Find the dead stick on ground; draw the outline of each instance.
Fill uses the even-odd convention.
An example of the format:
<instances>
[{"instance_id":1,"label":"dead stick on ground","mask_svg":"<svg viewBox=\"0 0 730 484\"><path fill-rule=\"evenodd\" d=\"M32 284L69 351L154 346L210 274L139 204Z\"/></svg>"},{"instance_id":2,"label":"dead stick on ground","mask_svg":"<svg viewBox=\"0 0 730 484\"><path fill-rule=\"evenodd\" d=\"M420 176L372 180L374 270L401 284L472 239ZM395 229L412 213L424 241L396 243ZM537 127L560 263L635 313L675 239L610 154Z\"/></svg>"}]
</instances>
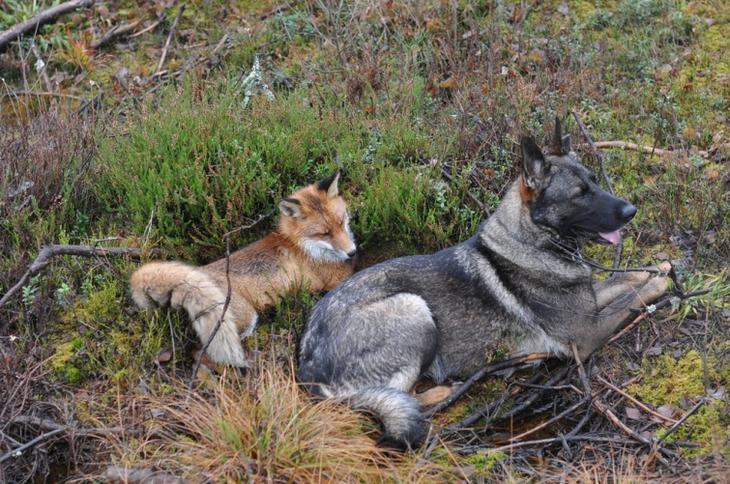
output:
<instances>
[{"instance_id":1,"label":"dead stick on ground","mask_svg":"<svg viewBox=\"0 0 730 484\"><path fill-rule=\"evenodd\" d=\"M683 425L689 417L690 417L695 413L706 403L704 399L699 402L690 410L678 421L667 430L667 432L658 439L658 443L664 441L667 437L673 433Z\"/></svg>"},{"instance_id":2,"label":"dead stick on ground","mask_svg":"<svg viewBox=\"0 0 730 484\"><path fill-rule=\"evenodd\" d=\"M672 303L672 298L668 298L648 306L647 309L638 316L618 333L609 339L607 344L612 343L619 339L630 331L651 314L652 314L657 310L662 308ZM674 296L682 300L706 294L710 292L710 289L705 289L694 291L679 296Z\"/></svg>"},{"instance_id":3,"label":"dead stick on ground","mask_svg":"<svg viewBox=\"0 0 730 484\"><path fill-rule=\"evenodd\" d=\"M122 36L130 34L139 25L140 21L138 20L133 22L114 26L114 27L107 32L99 39L91 43L90 47L96 50L106 45L115 39Z\"/></svg>"},{"instance_id":4,"label":"dead stick on ground","mask_svg":"<svg viewBox=\"0 0 730 484\"><path fill-rule=\"evenodd\" d=\"M171 42L172 38L174 35L180 18L185 8L185 4L184 3L179 6L177 14L174 20L169 33L159 62L156 70L154 74L158 74L161 71L165 61Z\"/></svg>"},{"instance_id":5,"label":"dead stick on ground","mask_svg":"<svg viewBox=\"0 0 730 484\"><path fill-rule=\"evenodd\" d=\"M181 484L187 481L179 477L162 472L143 469L125 468L117 466L111 466L106 469L104 476L106 482L142 483L167 484Z\"/></svg>"},{"instance_id":6,"label":"dead stick on ground","mask_svg":"<svg viewBox=\"0 0 730 484\"><path fill-rule=\"evenodd\" d=\"M85 245L62 245L52 244L41 247L41 250L36 258L17 283L6 292L0 300L0 309L26 284L28 280L46 267L54 256L67 255L89 257L94 257L112 255L138 257L144 253L143 249L124 247L97 247ZM149 253L160 253L160 250L153 250Z\"/></svg>"},{"instance_id":7,"label":"dead stick on ground","mask_svg":"<svg viewBox=\"0 0 730 484\"><path fill-rule=\"evenodd\" d=\"M658 447L658 443L653 443L649 440L645 438L622 422L611 410L604 402L597 398L593 398L591 402L593 408L594 408L611 422L615 426L627 435L638 442L651 447L652 449L656 448L659 452L673 456L673 453L665 449ZM573 342L571 346L576 363L578 366L579 375L585 389L587 396L591 396L591 391L590 382L584 368L578 352L576 344ZM667 467L671 467L667 461L660 455L656 455L657 459Z\"/></svg>"},{"instance_id":8,"label":"dead stick on ground","mask_svg":"<svg viewBox=\"0 0 730 484\"><path fill-rule=\"evenodd\" d=\"M646 412L660 419L675 425L677 422L676 420L665 416L654 410L619 388L610 382L599 375L597 375L597 379L607 387L624 397Z\"/></svg>"},{"instance_id":9,"label":"dead stick on ground","mask_svg":"<svg viewBox=\"0 0 730 484\"><path fill-rule=\"evenodd\" d=\"M0 97L14 97L23 96L46 97L55 97L71 99L82 101L88 101L84 97L73 95L57 92L35 91L26 91L9 91L5 93L0 94Z\"/></svg>"},{"instance_id":10,"label":"dead stick on ground","mask_svg":"<svg viewBox=\"0 0 730 484\"><path fill-rule=\"evenodd\" d=\"M585 396L573 405L557 415L540 424L535 427L524 432L510 439L510 442L514 442L534 433L560 420L573 412L582 406L590 402L591 398L590 396Z\"/></svg>"},{"instance_id":11,"label":"dead stick on ground","mask_svg":"<svg viewBox=\"0 0 730 484\"><path fill-rule=\"evenodd\" d=\"M141 30L135 33L130 35L130 38L134 38L155 29L158 26L166 19L166 17L163 13L158 19L148 26Z\"/></svg>"},{"instance_id":12,"label":"dead stick on ground","mask_svg":"<svg viewBox=\"0 0 730 484\"><path fill-rule=\"evenodd\" d=\"M621 141L598 141L593 144L597 149L618 148L626 149L638 151L652 155L667 156L674 156L679 152L677 151L657 148L649 146L636 144L631 142ZM704 158L710 157L708 151L700 150L695 153Z\"/></svg>"},{"instance_id":13,"label":"dead stick on ground","mask_svg":"<svg viewBox=\"0 0 730 484\"><path fill-rule=\"evenodd\" d=\"M38 443L65 431L62 427L42 434L33 439L25 444L8 452L0 457L0 463L1 463L10 458L15 456L16 457L20 456L24 451L32 447Z\"/></svg>"},{"instance_id":14,"label":"dead stick on ground","mask_svg":"<svg viewBox=\"0 0 730 484\"><path fill-rule=\"evenodd\" d=\"M26 443L19 446L0 456L0 464L9 458L19 456L26 450L43 441L63 432L67 432L71 435L79 435L83 436L96 435L102 435L127 432L132 433L139 433L134 429L130 429L122 427L104 428L76 428L72 426L60 424L48 419L31 416L21 416L14 417L7 422L8 425L19 424L30 425L49 430Z\"/></svg>"},{"instance_id":15,"label":"dead stick on ground","mask_svg":"<svg viewBox=\"0 0 730 484\"><path fill-rule=\"evenodd\" d=\"M551 355L548 353L534 353L520 356L485 366L476 372L465 382L454 391L449 397L425 412L425 416L429 417L447 408L462 396L475 383L483 378L487 375L493 373L518 366L531 361L548 359Z\"/></svg>"},{"instance_id":16,"label":"dead stick on ground","mask_svg":"<svg viewBox=\"0 0 730 484\"><path fill-rule=\"evenodd\" d=\"M7 30L0 33L0 52L4 50L9 43L28 33L37 31L40 26L53 22L62 15L81 8L88 8L94 4L96 0L70 0L59 5L46 9L29 19L14 26Z\"/></svg>"}]
</instances>

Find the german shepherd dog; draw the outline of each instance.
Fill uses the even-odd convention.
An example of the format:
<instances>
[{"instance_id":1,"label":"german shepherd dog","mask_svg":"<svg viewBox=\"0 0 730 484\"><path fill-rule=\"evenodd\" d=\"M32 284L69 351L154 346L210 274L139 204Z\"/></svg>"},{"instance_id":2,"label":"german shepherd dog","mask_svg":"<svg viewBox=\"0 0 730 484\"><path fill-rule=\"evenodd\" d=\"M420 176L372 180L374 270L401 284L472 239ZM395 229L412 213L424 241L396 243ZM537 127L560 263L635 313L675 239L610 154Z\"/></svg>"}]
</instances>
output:
<instances>
[{"instance_id":1,"label":"german shepherd dog","mask_svg":"<svg viewBox=\"0 0 730 484\"><path fill-rule=\"evenodd\" d=\"M400 448L412 448L422 443L429 430L418 399L409 393L418 379L427 376L439 384L451 377L467 377L498 352L514 356L543 351L559 356L571 356L571 343L575 343L582 358L586 358L612 336L631 315L631 310L654 301L668 290L666 273L654 277L648 272L624 273L600 283L592 280L592 268L579 258L569 256L589 241L618 244L621 238L620 229L634 217L637 208L601 189L593 173L581 164L556 119L555 134L549 154L544 154L530 136L521 140L523 160L521 176L511 185L497 210L469 240L434 254L392 259L359 272L322 298L312 311L301 341L298 378L315 396L346 400L353 408L368 411L378 417L385 430L380 444Z\"/></svg>"}]
</instances>

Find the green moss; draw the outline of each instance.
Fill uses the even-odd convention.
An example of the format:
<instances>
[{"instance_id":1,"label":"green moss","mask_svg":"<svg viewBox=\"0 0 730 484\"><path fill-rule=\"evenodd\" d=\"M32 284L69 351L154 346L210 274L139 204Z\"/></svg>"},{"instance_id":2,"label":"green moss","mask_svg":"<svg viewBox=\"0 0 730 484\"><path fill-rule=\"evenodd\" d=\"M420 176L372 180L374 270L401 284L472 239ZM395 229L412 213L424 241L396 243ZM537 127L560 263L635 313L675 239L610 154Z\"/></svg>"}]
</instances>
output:
<instances>
[{"instance_id":1,"label":"green moss","mask_svg":"<svg viewBox=\"0 0 730 484\"><path fill-rule=\"evenodd\" d=\"M84 347L84 342L82 338L77 336L70 341L58 345L55 352L50 361L51 366L56 376L63 379L69 383L73 384L77 384L86 378L86 373L76 366L76 359L80 352Z\"/></svg>"},{"instance_id":2,"label":"green moss","mask_svg":"<svg viewBox=\"0 0 730 484\"><path fill-rule=\"evenodd\" d=\"M644 367L648 372L643 379L643 383L631 386L631 390L637 394L645 401L653 405L660 405L667 404L678 405L681 400L688 398L693 398L704 395L704 383L714 369L705 366L700 354L693 349L676 361L670 354L662 354L658 358L646 361Z\"/></svg>"},{"instance_id":3,"label":"green moss","mask_svg":"<svg viewBox=\"0 0 730 484\"><path fill-rule=\"evenodd\" d=\"M507 458L507 454L500 451L486 451L488 452L474 454L465 460L466 464L474 466L474 476L480 478L488 478L492 476L492 471L496 463Z\"/></svg>"},{"instance_id":4,"label":"green moss","mask_svg":"<svg viewBox=\"0 0 730 484\"><path fill-rule=\"evenodd\" d=\"M644 375L641 383L630 386L628 390L641 400L655 406L668 405L687 408L687 402L692 402L705 397L705 386L718 385L723 378L719 372L714 358L708 358L706 362L697 351L691 350L679 359L675 359L670 355L664 354L655 359L645 361L642 368ZM726 444L730 431L727 403L721 400L710 400L678 430L669 439L689 440L700 444L702 448L685 450L689 454L698 454L711 451L723 450L727 451ZM656 433L660 438L664 429Z\"/></svg>"}]
</instances>

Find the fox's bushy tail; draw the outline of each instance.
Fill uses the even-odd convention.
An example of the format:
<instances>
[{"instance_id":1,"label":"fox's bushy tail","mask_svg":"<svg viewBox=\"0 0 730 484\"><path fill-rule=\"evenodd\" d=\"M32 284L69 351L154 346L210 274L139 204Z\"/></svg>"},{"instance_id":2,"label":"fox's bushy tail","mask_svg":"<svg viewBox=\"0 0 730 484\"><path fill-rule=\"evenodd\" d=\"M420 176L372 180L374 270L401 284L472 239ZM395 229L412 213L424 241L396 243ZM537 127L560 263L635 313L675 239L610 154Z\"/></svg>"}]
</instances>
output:
<instances>
[{"instance_id":1,"label":"fox's bushy tail","mask_svg":"<svg viewBox=\"0 0 730 484\"><path fill-rule=\"evenodd\" d=\"M392 388L380 387L368 387L357 391L346 398L353 409L366 411L374 414L380 421L384 429L384 433L379 442L381 445L401 449L413 449L422 444L428 433L428 423L421 413L418 401L411 394Z\"/></svg>"},{"instance_id":2,"label":"fox's bushy tail","mask_svg":"<svg viewBox=\"0 0 730 484\"><path fill-rule=\"evenodd\" d=\"M206 352L214 361L239 367L248 366L241 343L236 321L246 313L239 298L232 295L224 316L223 311L227 294L226 288L221 286L211 277L200 269L177 262L155 262L144 265L132 275L130 281L133 299L138 306L145 309L151 308L156 304L162 306L169 304L172 308L184 308L187 312L198 336L203 344L207 342L222 316L223 320Z\"/></svg>"}]
</instances>

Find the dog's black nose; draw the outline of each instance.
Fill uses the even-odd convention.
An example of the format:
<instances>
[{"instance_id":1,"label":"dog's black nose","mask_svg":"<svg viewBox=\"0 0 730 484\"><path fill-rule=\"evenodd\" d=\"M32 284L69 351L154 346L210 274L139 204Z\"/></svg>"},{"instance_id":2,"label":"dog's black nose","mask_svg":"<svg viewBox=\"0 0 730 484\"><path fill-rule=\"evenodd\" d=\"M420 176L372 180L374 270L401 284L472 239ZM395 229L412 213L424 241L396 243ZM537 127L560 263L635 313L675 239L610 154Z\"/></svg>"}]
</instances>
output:
<instances>
[{"instance_id":1,"label":"dog's black nose","mask_svg":"<svg viewBox=\"0 0 730 484\"><path fill-rule=\"evenodd\" d=\"M622 208L621 212L622 218L626 220L627 221L631 220L635 215L637 211L636 207L634 205L626 203Z\"/></svg>"},{"instance_id":2,"label":"dog's black nose","mask_svg":"<svg viewBox=\"0 0 730 484\"><path fill-rule=\"evenodd\" d=\"M348 258L352 258L357 254L357 250L356 249L347 253Z\"/></svg>"}]
</instances>

